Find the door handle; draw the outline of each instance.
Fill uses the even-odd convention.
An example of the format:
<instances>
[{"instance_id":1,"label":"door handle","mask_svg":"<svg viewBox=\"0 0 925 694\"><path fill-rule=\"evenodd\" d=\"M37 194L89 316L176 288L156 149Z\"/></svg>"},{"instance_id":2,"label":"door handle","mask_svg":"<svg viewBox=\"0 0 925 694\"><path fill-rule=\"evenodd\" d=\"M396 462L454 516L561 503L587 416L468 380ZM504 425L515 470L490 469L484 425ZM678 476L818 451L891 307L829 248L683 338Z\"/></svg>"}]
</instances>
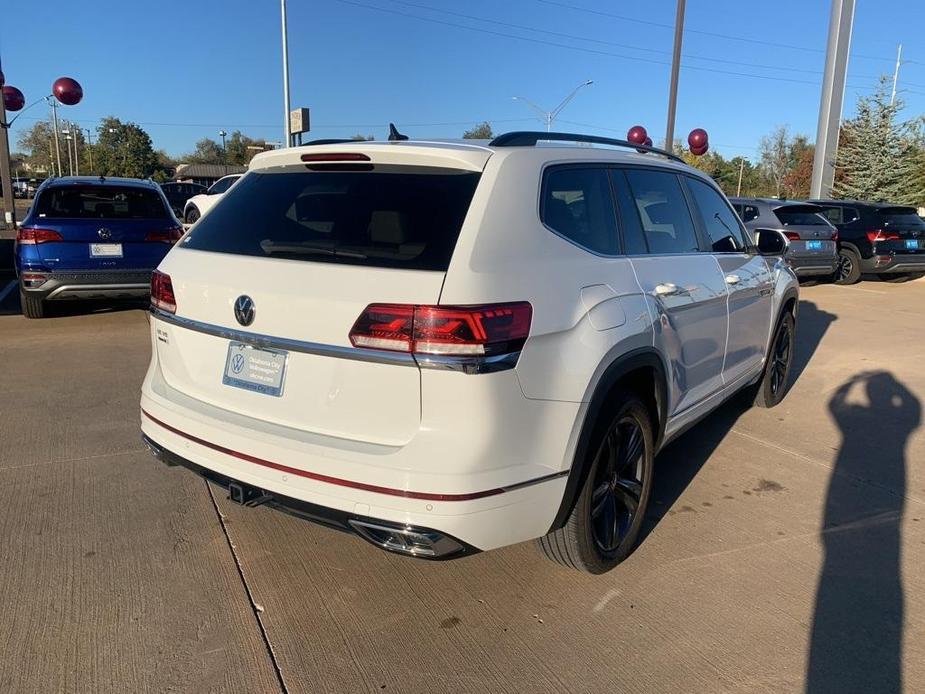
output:
<instances>
[{"instance_id":1,"label":"door handle","mask_svg":"<svg viewBox=\"0 0 925 694\"><path fill-rule=\"evenodd\" d=\"M735 274L730 274L725 276L725 282L730 285L738 284L741 280L739 276Z\"/></svg>"},{"instance_id":2,"label":"door handle","mask_svg":"<svg viewBox=\"0 0 925 694\"><path fill-rule=\"evenodd\" d=\"M680 290L678 286L672 283L662 283L655 286L654 290L656 295L661 296L668 296L680 294Z\"/></svg>"}]
</instances>

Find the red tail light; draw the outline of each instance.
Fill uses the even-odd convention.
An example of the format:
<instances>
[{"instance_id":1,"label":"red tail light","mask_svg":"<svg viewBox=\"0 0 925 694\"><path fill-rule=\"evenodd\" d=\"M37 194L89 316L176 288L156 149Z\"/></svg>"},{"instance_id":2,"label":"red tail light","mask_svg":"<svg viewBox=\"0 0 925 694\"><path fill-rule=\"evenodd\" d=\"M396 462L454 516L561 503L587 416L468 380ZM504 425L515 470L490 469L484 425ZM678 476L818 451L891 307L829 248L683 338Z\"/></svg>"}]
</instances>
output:
<instances>
[{"instance_id":1,"label":"red tail light","mask_svg":"<svg viewBox=\"0 0 925 694\"><path fill-rule=\"evenodd\" d=\"M152 275L151 286L151 302L152 306L169 313L174 314L176 311L176 300L170 276L159 271L155 270Z\"/></svg>"},{"instance_id":2,"label":"red tail light","mask_svg":"<svg viewBox=\"0 0 925 694\"><path fill-rule=\"evenodd\" d=\"M173 227L169 229L149 232L145 236L145 242L160 242L174 244L181 238L184 232L183 227Z\"/></svg>"},{"instance_id":3,"label":"red tail light","mask_svg":"<svg viewBox=\"0 0 925 694\"><path fill-rule=\"evenodd\" d=\"M528 337L532 318L532 306L526 302L468 306L439 306L376 304L369 305L358 318L349 334L351 342L355 347L409 352L416 354L482 356L519 351Z\"/></svg>"},{"instance_id":4,"label":"red tail light","mask_svg":"<svg viewBox=\"0 0 925 694\"><path fill-rule=\"evenodd\" d=\"M888 232L881 229L869 231L866 234L869 240L872 242L891 240L899 240L900 238L899 234L895 232Z\"/></svg>"},{"instance_id":5,"label":"red tail light","mask_svg":"<svg viewBox=\"0 0 925 694\"><path fill-rule=\"evenodd\" d=\"M800 237L799 233L790 231L785 231L784 234L789 240L794 241L799 241Z\"/></svg>"},{"instance_id":6,"label":"red tail light","mask_svg":"<svg viewBox=\"0 0 925 694\"><path fill-rule=\"evenodd\" d=\"M338 153L323 153L309 153L301 155L301 161L306 162L330 162L357 161L370 162L370 157L366 154L354 152Z\"/></svg>"},{"instance_id":7,"label":"red tail light","mask_svg":"<svg viewBox=\"0 0 925 694\"><path fill-rule=\"evenodd\" d=\"M17 242L24 245L32 245L57 241L63 241L61 234L55 231L43 229L24 228L20 228L17 233Z\"/></svg>"}]
</instances>

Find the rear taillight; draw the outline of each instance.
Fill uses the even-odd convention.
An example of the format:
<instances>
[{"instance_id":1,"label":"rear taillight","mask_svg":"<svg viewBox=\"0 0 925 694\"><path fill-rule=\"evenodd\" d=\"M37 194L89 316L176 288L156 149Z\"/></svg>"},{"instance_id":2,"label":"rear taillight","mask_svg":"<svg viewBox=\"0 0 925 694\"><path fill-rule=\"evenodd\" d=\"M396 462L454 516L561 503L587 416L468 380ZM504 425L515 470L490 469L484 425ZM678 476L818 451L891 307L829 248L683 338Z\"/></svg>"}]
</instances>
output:
<instances>
[{"instance_id":1,"label":"rear taillight","mask_svg":"<svg viewBox=\"0 0 925 694\"><path fill-rule=\"evenodd\" d=\"M17 233L17 243L25 245L34 245L48 242L63 241L62 234L52 230L28 228L20 228Z\"/></svg>"},{"instance_id":2,"label":"rear taillight","mask_svg":"<svg viewBox=\"0 0 925 694\"><path fill-rule=\"evenodd\" d=\"M872 243L874 242L890 240L899 240L900 238L899 234L895 232L888 232L881 229L865 232L868 238Z\"/></svg>"},{"instance_id":3,"label":"rear taillight","mask_svg":"<svg viewBox=\"0 0 925 694\"><path fill-rule=\"evenodd\" d=\"M348 336L355 347L397 351L431 355L486 356L514 352L521 349L529 334L532 317L532 306L526 302L465 306L429 306L419 305L373 304L367 307L356 321Z\"/></svg>"},{"instance_id":4,"label":"rear taillight","mask_svg":"<svg viewBox=\"0 0 925 694\"><path fill-rule=\"evenodd\" d=\"M784 234L790 241L799 241L800 237L799 233L790 231L785 231Z\"/></svg>"},{"instance_id":5,"label":"rear taillight","mask_svg":"<svg viewBox=\"0 0 925 694\"><path fill-rule=\"evenodd\" d=\"M176 300L170 276L159 271L155 270L152 275L151 286L151 305L161 310L172 314L176 312Z\"/></svg>"},{"instance_id":6,"label":"rear taillight","mask_svg":"<svg viewBox=\"0 0 925 694\"><path fill-rule=\"evenodd\" d=\"M47 275L38 273L30 273L26 272L21 275L21 280L24 287L29 288L36 288L47 282Z\"/></svg>"},{"instance_id":7,"label":"rear taillight","mask_svg":"<svg viewBox=\"0 0 925 694\"><path fill-rule=\"evenodd\" d=\"M168 229L148 232L145 237L145 242L158 242L174 244L181 238L184 232L183 227L173 227Z\"/></svg>"}]
</instances>

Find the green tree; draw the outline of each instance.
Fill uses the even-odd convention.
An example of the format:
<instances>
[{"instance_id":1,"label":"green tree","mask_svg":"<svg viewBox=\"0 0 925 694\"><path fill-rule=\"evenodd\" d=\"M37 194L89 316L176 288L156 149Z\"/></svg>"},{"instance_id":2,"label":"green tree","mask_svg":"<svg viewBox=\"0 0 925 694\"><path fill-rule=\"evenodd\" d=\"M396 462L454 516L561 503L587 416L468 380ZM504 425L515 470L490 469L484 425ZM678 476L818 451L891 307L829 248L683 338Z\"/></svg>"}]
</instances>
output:
<instances>
[{"instance_id":1,"label":"green tree","mask_svg":"<svg viewBox=\"0 0 925 694\"><path fill-rule=\"evenodd\" d=\"M373 135L363 135L358 133L358 134L353 135L350 139L354 141L374 141L375 139Z\"/></svg>"},{"instance_id":2,"label":"green tree","mask_svg":"<svg viewBox=\"0 0 925 694\"><path fill-rule=\"evenodd\" d=\"M904 106L900 98L890 103L891 84L887 78L883 77L872 95L859 96L855 118L844 121L840 132L836 168L838 173L832 193L836 198L863 199L917 205L925 196L921 172L922 150L919 121L898 121L897 116Z\"/></svg>"},{"instance_id":3,"label":"green tree","mask_svg":"<svg viewBox=\"0 0 925 694\"><path fill-rule=\"evenodd\" d=\"M486 121L463 133L463 139L492 139L494 135L490 124Z\"/></svg>"},{"instance_id":4,"label":"green tree","mask_svg":"<svg viewBox=\"0 0 925 694\"><path fill-rule=\"evenodd\" d=\"M226 142L226 163L230 165L239 166L247 166L252 158L267 147L264 140L258 140L245 136L241 132L236 130L231 135Z\"/></svg>"},{"instance_id":5,"label":"green tree","mask_svg":"<svg viewBox=\"0 0 925 694\"><path fill-rule=\"evenodd\" d=\"M123 122L117 118L111 116L103 119L97 129L98 139L93 148L94 164L94 171L106 176L120 176L136 178L147 178L153 176L159 169L157 156L153 149L151 137L135 123Z\"/></svg>"},{"instance_id":6,"label":"green tree","mask_svg":"<svg viewBox=\"0 0 925 694\"><path fill-rule=\"evenodd\" d=\"M208 138L203 138L196 143L195 150L191 153L181 157L182 161L186 163L199 164L224 164L224 154L220 144Z\"/></svg>"},{"instance_id":7,"label":"green tree","mask_svg":"<svg viewBox=\"0 0 925 694\"><path fill-rule=\"evenodd\" d=\"M65 175L69 173L68 146L73 147L73 140L67 140L69 136L76 139L79 160L77 168L82 174L90 172L89 161L89 152L83 130L77 126L59 120L58 146L61 154L62 172L57 172L57 160L55 147L53 121L49 119L35 123L31 128L20 135L16 144L26 153L25 161L34 169L54 172L58 175Z\"/></svg>"}]
</instances>

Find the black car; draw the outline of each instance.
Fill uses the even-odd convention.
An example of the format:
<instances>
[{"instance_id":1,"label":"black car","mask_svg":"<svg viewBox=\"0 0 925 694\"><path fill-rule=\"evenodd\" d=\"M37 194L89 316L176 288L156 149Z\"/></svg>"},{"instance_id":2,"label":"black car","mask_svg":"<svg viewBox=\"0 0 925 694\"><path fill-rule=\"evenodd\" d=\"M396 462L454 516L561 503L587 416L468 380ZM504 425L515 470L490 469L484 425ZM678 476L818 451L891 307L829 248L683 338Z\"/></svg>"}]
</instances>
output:
<instances>
[{"instance_id":1,"label":"black car","mask_svg":"<svg viewBox=\"0 0 925 694\"><path fill-rule=\"evenodd\" d=\"M925 220L919 217L915 208L886 203L840 200L812 200L823 209L823 215L839 230L838 268L836 272L836 282L840 284L852 284L858 281L863 273L878 274L884 281L903 282L925 276Z\"/></svg>"},{"instance_id":2,"label":"black car","mask_svg":"<svg viewBox=\"0 0 925 694\"><path fill-rule=\"evenodd\" d=\"M205 191L206 187L197 183L185 182L168 182L160 185L172 209L178 218L182 219L183 212L185 204L190 198Z\"/></svg>"}]
</instances>

